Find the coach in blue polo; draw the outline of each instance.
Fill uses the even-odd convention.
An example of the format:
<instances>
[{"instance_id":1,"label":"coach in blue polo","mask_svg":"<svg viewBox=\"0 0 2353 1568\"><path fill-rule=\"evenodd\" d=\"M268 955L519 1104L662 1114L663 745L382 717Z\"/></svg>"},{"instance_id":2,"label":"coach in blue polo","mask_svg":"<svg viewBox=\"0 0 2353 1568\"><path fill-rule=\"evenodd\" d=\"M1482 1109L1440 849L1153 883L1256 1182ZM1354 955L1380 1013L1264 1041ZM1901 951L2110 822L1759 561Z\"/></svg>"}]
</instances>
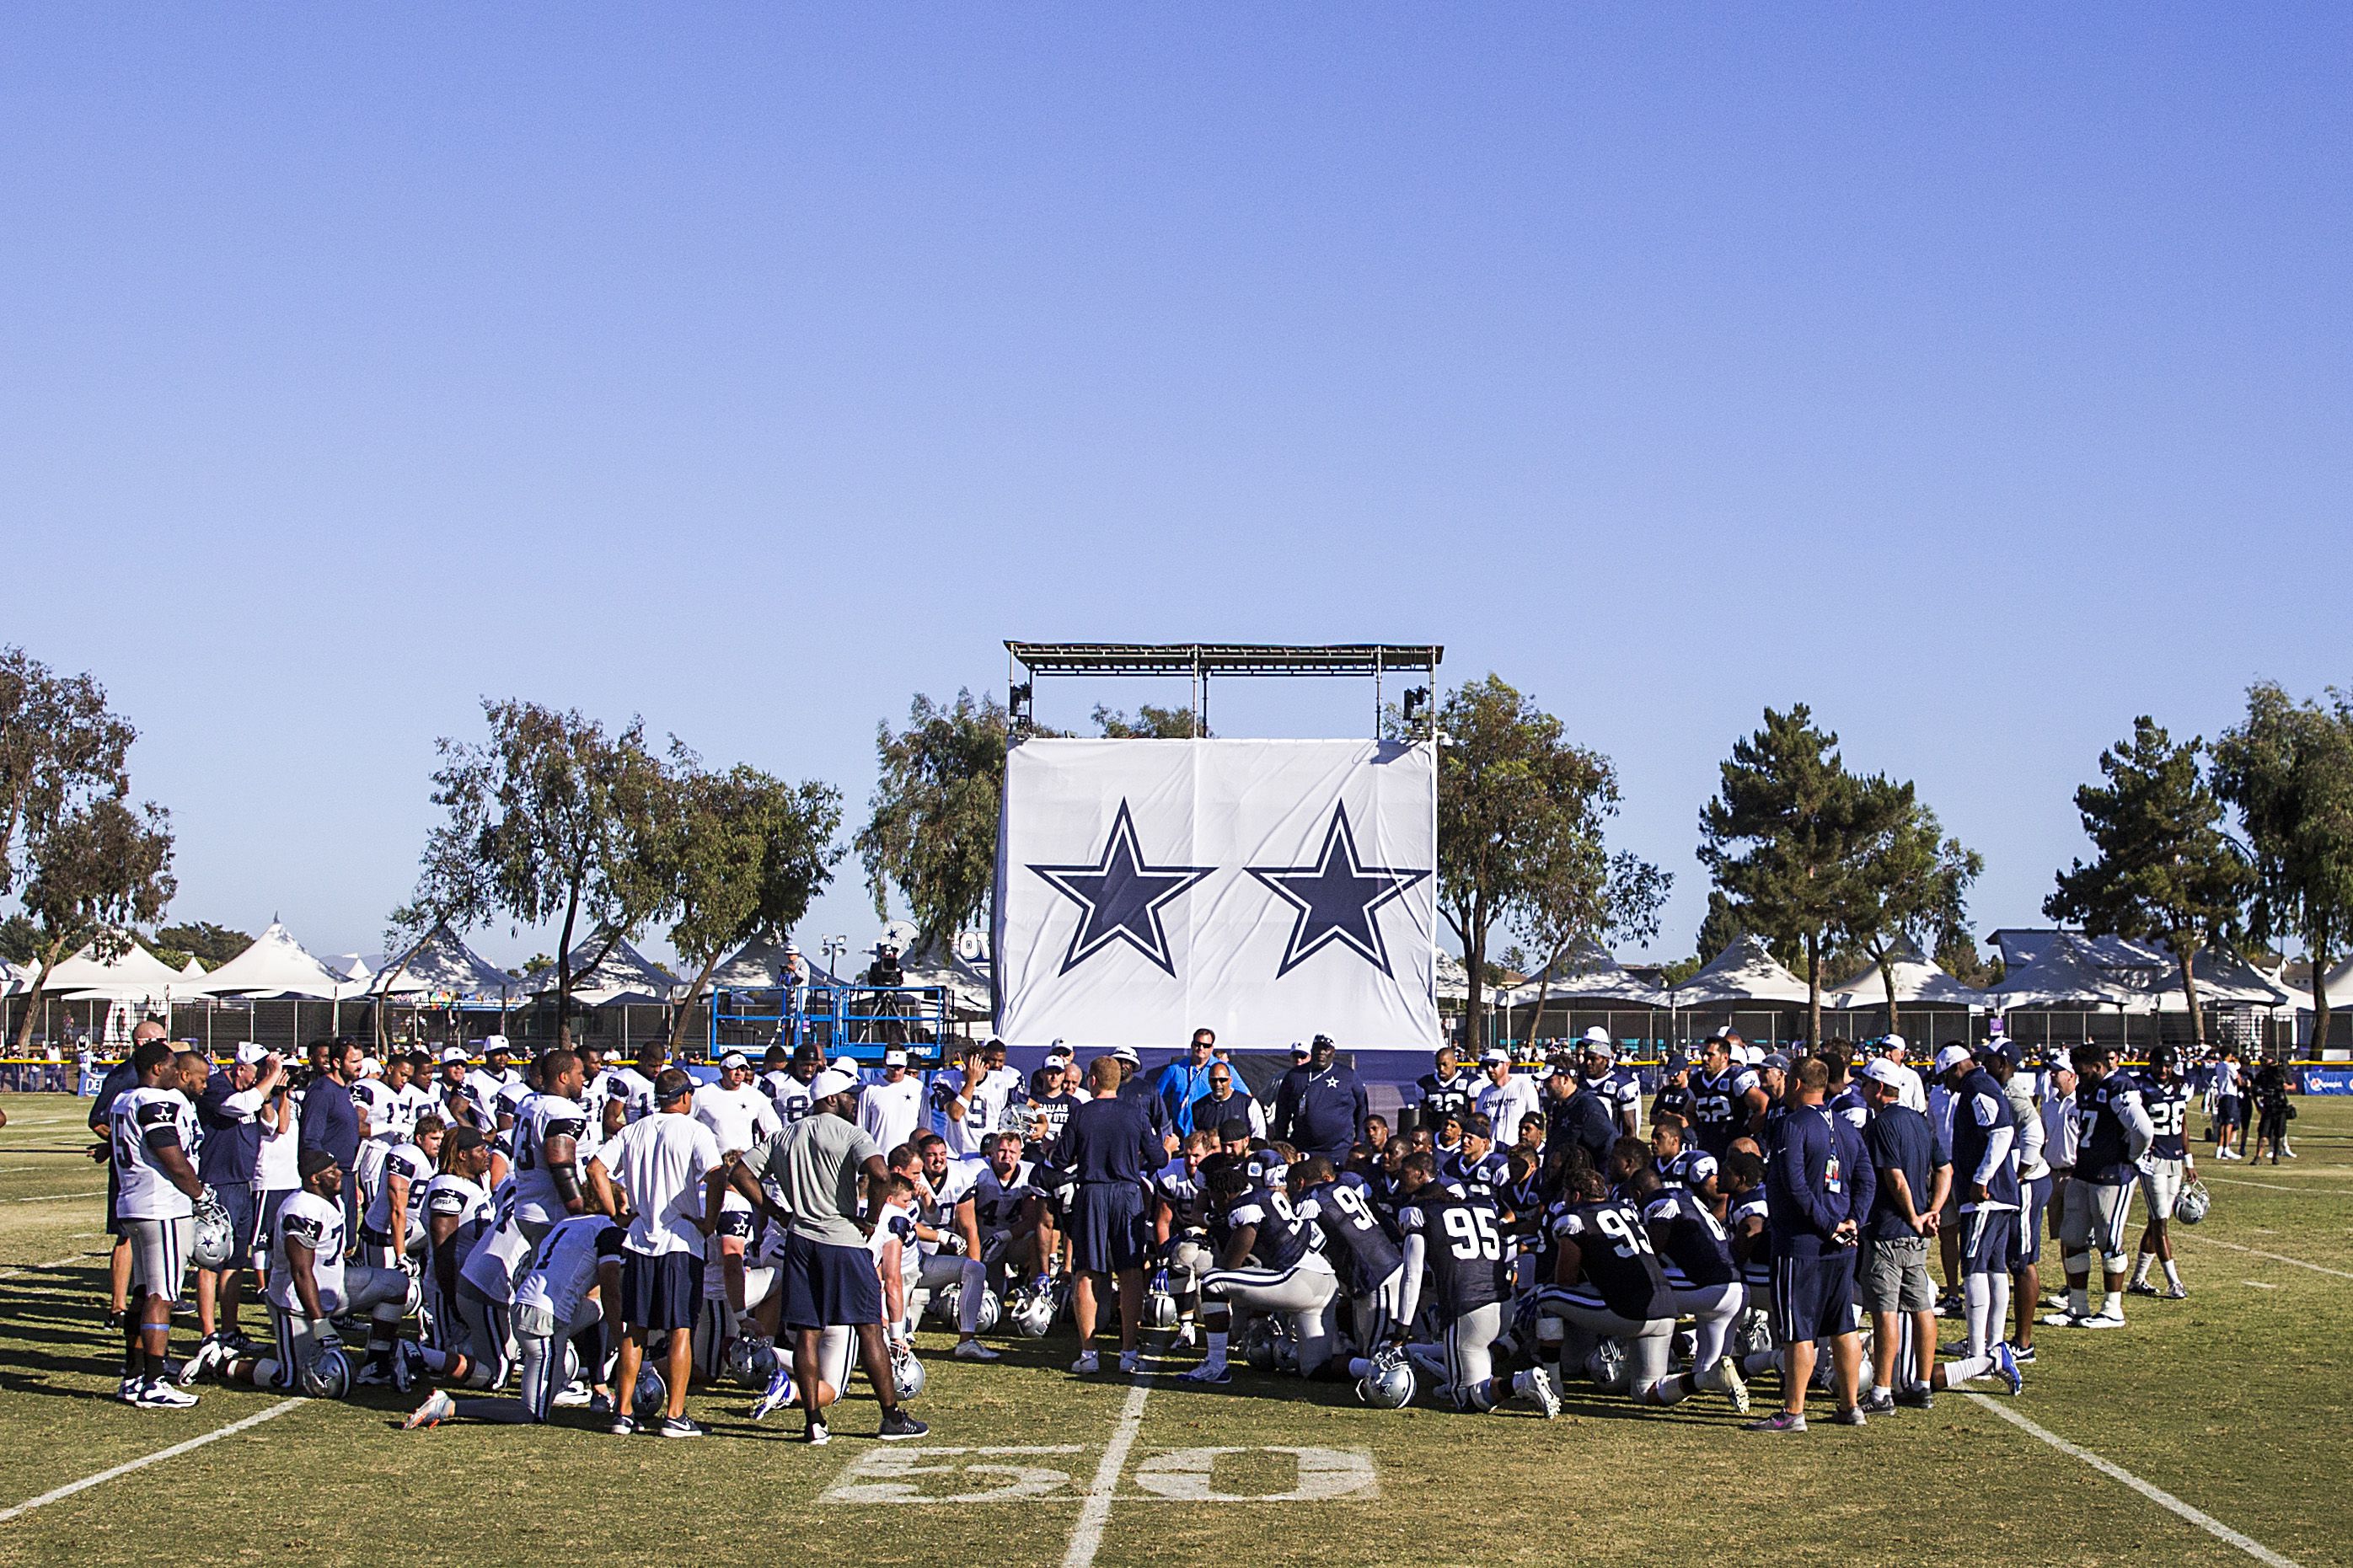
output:
<instances>
[{"instance_id":1,"label":"coach in blue polo","mask_svg":"<svg viewBox=\"0 0 2353 1568\"><path fill-rule=\"evenodd\" d=\"M1085 1375L1100 1369L1093 1345L1103 1279L1116 1279L1124 1374L1135 1373L1144 1289L1143 1267L1152 1244L1145 1198L1146 1184L1166 1159L1166 1144L1139 1103L1118 1093L1122 1065L1111 1055L1090 1063L1091 1100L1073 1109L1046 1163L1076 1181L1070 1228L1074 1270L1080 1275L1071 1300L1082 1351L1072 1371Z\"/></svg>"},{"instance_id":2,"label":"coach in blue polo","mask_svg":"<svg viewBox=\"0 0 2353 1568\"><path fill-rule=\"evenodd\" d=\"M1769 1222L1774 1244L1772 1307L1779 1337L1786 1344L1784 1410L1749 1426L1751 1432L1801 1433L1806 1429L1804 1401L1821 1341L1830 1342L1839 1424L1862 1426L1867 1419L1859 1405L1860 1344L1854 1318L1855 1270L1862 1225L1873 1207L1877 1183L1861 1132L1826 1110L1829 1069L1820 1057L1810 1057L1797 1066L1792 1104L1775 1125L1767 1185Z\"/></svg>"}]
</instances>

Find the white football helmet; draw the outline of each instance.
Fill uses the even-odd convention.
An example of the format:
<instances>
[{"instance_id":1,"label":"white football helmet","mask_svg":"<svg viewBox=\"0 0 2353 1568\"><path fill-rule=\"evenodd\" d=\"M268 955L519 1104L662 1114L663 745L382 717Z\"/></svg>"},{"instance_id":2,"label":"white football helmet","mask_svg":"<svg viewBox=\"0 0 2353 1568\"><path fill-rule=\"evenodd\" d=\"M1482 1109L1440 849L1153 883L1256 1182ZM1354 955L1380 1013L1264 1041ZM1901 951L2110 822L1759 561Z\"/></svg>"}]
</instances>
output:
<instances>
[{"instance_id":1,"label":"white football helmet","mask_svg":"<svg viewBox=\"0 0 2353 1568\"><path fill-rule=\"evenodd\" d=\"M1401 1408L1411 1402L1417 1391L1416 1379L1409 1362L1403 1354L1385 1352L1374 1356L1372 1372L1356 1384L1356 1392L1361 1401L1376 1407L1388 1409Z\"/></svg>"},{"instance_id":2,"label":"white football helmet","mask_svg":"<svg viewBox=\"0 0 2353 1568\"><path fill-rule=\"evenodd\" d=\"M987 1333L994 1331L1001 1321L1003 1314L1003 1302L995 1289L984 1288L976 1321L976 1332Z\"/></svg>"},{"instance_id":3,"label":"white football helmet","mask_svg":"<svg viewBox=\"0 0 2353 1568\"><path fill-rule=\"evenodd\" d=\"M1012 1309L1013 1322L1018 1331L1026 1337L1039 1338L1050 1331L1056 1316L1055 1301L1050 1290L1039 1289L1019 1293Z\"/></svg>"},{"instance_id":4,"label":"white football helmet","mask_svg":"<svg viewBox=\"0 0 2353 1568\"><path fill-rule=\"evenodd\" d=\"M321 1352L302 1374L301 1381L305 1392L312 1398L340 1400L349 1393L353 1379L350 1363L340 1348L331 1348Z\"/></svg>"},{"instance_id":5,"label":"white football helmet","mask_svg":"<svg viewBox=\"0 0 2353 1568\"><path fill-rule=\"evenodd\" d=\"M2193 1179L2183 1186L2177 1195L2172 1217L2186 1225L2195 1225L2202 1221L2210 1211L2211 1202L2210 1191L2202 1179Z\"/></svg>"},{"instance_id":6,"label":"white football helmet","mask_svg":"<svg viewBox=\"0 0 2353 1568\"><path fill-rule=\"evenodd\" d=\"M194 1216L194 1237L189 1256L190 1263L198 1269L216 1270L224 1266L236 1250L235 1226L226 1207L208 1192L195 1205Z\"/></svg>"},{"instance_id":7,"label":"white football helmet","mask_svg":"<svg viewBox=\"0 0 2353 1568\"><path fill-rule=\"evenodd\" d=\"M899 1400L912 1400L921 1394L927 1382L927 1371L911 1348L903 1346L893 1346L891 1354L891 1365L895 1394Z\"/></svg>"}]
</instances>

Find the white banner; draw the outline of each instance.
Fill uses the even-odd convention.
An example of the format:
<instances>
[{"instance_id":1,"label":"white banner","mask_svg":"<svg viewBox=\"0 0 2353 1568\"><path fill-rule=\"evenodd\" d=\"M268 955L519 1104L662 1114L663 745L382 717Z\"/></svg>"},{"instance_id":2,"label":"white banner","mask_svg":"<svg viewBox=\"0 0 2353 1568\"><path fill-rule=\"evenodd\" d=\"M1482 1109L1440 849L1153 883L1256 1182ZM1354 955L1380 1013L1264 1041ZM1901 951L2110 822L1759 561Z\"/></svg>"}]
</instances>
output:
<instances>
[{"instance_id":1,"label":"white banner","mask_svg":"<svg viewBox=\"0 0 2353 1568\"><path fill-rule=\"evenodd\" d=\"M998 853L995 941L998 1036L1014 1045L1177 1046L1202 1026L1236 1048L1274 1048L1327 1033L1344 1048L1435 1048L1440 1034L1434 994L1436 940L1436 763L1431 745L1324 741L1029 739L1008 754Z\"/></svg>"}]
</instances>

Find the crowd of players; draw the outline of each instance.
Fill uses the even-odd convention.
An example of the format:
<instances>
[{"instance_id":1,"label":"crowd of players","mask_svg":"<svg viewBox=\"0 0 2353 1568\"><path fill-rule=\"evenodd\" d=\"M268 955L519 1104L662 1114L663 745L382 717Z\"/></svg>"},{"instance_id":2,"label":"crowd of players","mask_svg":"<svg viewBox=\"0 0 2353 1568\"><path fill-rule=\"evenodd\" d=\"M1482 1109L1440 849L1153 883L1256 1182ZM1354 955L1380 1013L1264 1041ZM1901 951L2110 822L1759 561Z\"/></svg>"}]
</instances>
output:
<instances>
[{"instance_id":1,"label":"crowd of players","mask_svg":"<svg viewBox=\"0 0 2353 1568\"><path fill-rule=\"evenodd\" d=\"M1471 1069L1444 1047L1392 1126L1321 1037L1261 1102L1208 1030L1154 1074L1124 1047L1081 1064L1060 1047L1025 1077L994 1041L926 1079L895 1049L871 1077L810 1047L724 1057L702 1082L651 1047L625 1066L584 1045L515 1066L504 1041L374 1059L352 1041L319 1041L299 1068L249 1045L219 1066L148 1026L102 1089L90 1121L108 1167L126 1404L182 1408L206 1376L334 1398L356 1384L429 1391L408 1422L541 1422L573 1407L616 1432L700 1436L687 1397L744 1388L754 1420L798 1404L807 1441L826 1442L834 1404L864 1374L891 1440L926 1430L905 1408L926 1381L913 1335L928 1314L955 1332L954 1357L996 1361L990 1338L1042 1337L1067 1317L1078 1335L1077 1375L1105 1370L1098 1337L1115 1338L1120 1374L1144 1371L1144 1335L1201 1352L1182 1382L1229 1384L1238 1359L1268 1373L1348 1383L1367 1404L1556 1413L1572 1380L1652 1406L1713 1393L1745 1415L1752 1378L1777 1374L1781 1405L1749 1430L1802 1432L1810 1390L1852 1426L1979 1378L2020 1393L2041 1327L2120 1329L2126 1293L2184 1297L2168 1225L2205 1212L2184 1129L2192 1080L2165 1048L2136 1073L2100 1046L2031 1062L2009 1040L1942 1047L1917 1070L1901 1037L1782 1055L1724 1030L1664 1066L1650 1100L1598 1029L1531 1072L1496 1050ZM183 1361L169 1357L173 1311L193 1270L199 1342ZM2060 1250L2064 1289L2042 1300L2045 1232ZM268 1335L245 1331L247 1284L259 1287ZM1939 1349L1937 1318L1960 1319L1959 1343Z\"/></svg>"}]
</instances>

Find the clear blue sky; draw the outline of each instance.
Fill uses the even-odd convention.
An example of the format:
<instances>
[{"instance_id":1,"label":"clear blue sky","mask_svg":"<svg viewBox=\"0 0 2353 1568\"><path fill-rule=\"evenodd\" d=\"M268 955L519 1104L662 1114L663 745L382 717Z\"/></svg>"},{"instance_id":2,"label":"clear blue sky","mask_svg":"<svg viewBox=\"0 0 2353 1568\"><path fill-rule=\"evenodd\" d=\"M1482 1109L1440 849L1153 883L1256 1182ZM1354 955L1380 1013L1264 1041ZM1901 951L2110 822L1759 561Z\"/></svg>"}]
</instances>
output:
<instances>
[{"instance_id":1,"label":"clear blue sky","mask_svg":"<svg viewBox=\"0 0 2353 1568\"><path fill-rule=\"evenodd\" d=\"M1677 873L1664 952L1687 952L1705 893L1691 847L1717 760L1766 705L1809 700L1860 766L1905 773L1987 862L1975 925L2025 922L2080 839L2069 794L2139 710L2211 736L2253 679L2353 684L2346 593L2352 466L2353 14L2341 7L598 7L21 8L0 62L0 480L8 641L100 678L142 730L134 779L179 825L180 916L257 928L275 911L316 952L372 948L412 879L436 736L476 733L480 695L522 695L676 732L710 757L870 790L874 725L916 692L1003 686L1002 638L1442 640L1451 680L1500 670L1618 762L1627 797L1616 838ZM1369 694L1229 688L1215 717L1232 732L1358 732ZM805 929L872 935L854 864ZM1082 718L1082 694L1048 689L1049 719ZM495 931L483 950L513 962L538 944Z\"/></svg>"}]
</instances>

